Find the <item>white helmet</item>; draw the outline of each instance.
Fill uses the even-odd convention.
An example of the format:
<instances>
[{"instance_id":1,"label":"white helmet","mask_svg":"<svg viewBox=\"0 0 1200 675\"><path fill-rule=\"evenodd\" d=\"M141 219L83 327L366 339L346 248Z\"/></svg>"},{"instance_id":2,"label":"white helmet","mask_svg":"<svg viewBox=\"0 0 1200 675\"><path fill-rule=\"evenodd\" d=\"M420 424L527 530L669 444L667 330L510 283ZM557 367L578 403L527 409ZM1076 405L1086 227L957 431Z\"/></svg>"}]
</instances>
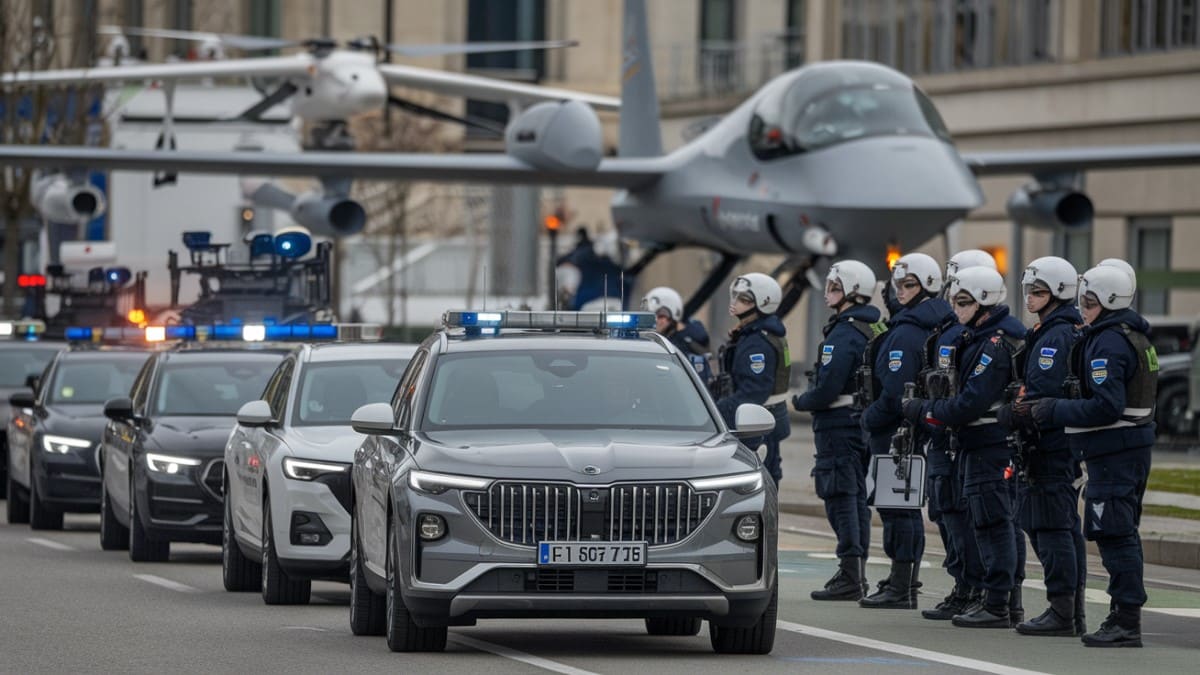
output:
<instances>
[{"instance_id":1,"label":"white helmet","mask_svg":"<svg viewBox=\"0 0 1200 675\"><path fill-rule=\"evenodd\" d=\"M758 310L766 314L772 314L779 307L782 296L782 290L777 281L768 275L761 273L750 273L736 277L730 287L731 299L745 292L752 297Z\"/></svg>"},{"instance_id":2,"label":"white helmet","mask_svg":"<svg viewBox=\"0 0 1200 675\"><path fill-rule=\"evenodd\" d=\"M1063 258L1052 256L1037 258L1030 262L1024 270L1021 282L1025 293L1029 293L1031 285L1038 281L1042 282L1047 286L1054 297L1060 300L1070 300L1076 297L1078 286L1078 274L1076 268Z\"/></svg>"},{"instance_id":3,"label":"white helmet","mask_svg":"<svg viewBox=\"0 0 1200 675\"><path fill-rule=\"evenodd\" d=\"M865 264L856 260L843 260L832 264L825 281L832 281L838 283L847 297L859 296L869 302L874 293L876 282L875 273Z\"/></svg>"},{"instance_id":4,"label":"white helmet","mask_svg":"<svg viewBox=\"0 0 1200 675\"><path fill-rule=\"evenodd\" d=\"M1135 290L1133 278L1115 265L1097 265L1083 274L1079 287L1079 297L1089 293L1094 294L1104 309L1115 310L1125 309L1131 306Z\"/></svg>"},{"instance_id":5,"label":"white helmet","mask_svg":"<svg viewBox=\"0 0 1200 675\"><path fill-rule=\"evenodd\" d=\"M1136 274L1133 267L1125 260L1117 258L1107 258L1098 262L1097 267L1113 267L1121 270L1129 276L1132 286L1133 291L1136 292L1137 285L1136 280Z\"/></svg>"},{"instance_id":6,"label":"white helmet","mask_svg":"<svg viewBox=\"0 0 1200 675\"><path fill-rule=\"evenodd\" d=\"M642 309L657 314L660 309L666 309L674 321L682 321L683 317L684 304L680 295L673 288L660 286L652 289L646 293L641 302Z\"/></svg>"},{"instance_id":7,"label":"white helmet","mask_svg":"<svg viewBox=\"0 0 1200 675\"><path fill-rule=\"evenodd\" d=\"M943 285L943 277L941 268L933 258L923 253L910 253L898 259L892 269L892 285L910 275L915 276L926 291L933 294L939 293Z\"/></svg>"},{"instance_id":8,"label":"white helmet","mask_svg":"<svg viewBox=\"0 0 1200 675\"><path fill-rule=\"evenodd\" d=\"M946 279L952 277L960 270L978 266L998 270L997 263L992 255L981 249L967 249L954 254L946 264Z\"/></svg>"},{"instance_id":9,"label":"white helmet","mask_svg":"<svg viewBox=\"0 0 1200 675\"><path fill-rule=\"evenodd\" d=\"M966 292L982 306L989 307L995 306L1003 302L1007 295L1006 288L1003 277L996 271L982 266L959 269L955 276L950 280L948 295L951 299L960 292Z\"/></svg>"}]
</instances>

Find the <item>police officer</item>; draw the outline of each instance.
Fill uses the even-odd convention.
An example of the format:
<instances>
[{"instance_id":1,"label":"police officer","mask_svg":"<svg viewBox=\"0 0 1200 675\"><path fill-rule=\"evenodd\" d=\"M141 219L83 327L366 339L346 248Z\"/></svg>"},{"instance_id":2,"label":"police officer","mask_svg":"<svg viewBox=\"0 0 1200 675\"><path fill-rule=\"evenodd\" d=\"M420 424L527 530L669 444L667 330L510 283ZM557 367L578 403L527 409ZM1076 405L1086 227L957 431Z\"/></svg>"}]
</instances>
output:
<instances>
[{"instance_id":1,"label":"police officer","mask_svg":"<svg viewBox=\"0 0 1200 675\"><path fill-rule=\"evenodd\" d=\"M1081 475L1079 462L1073 456L1062 428L1037 428L1028 414L1014 418L1012 409L1025 401L1060 396L1069 371L1069 353L1082 320L1074 305L1078 284L1078 273L1068 261L1057 257L1044 257L1031 261L1023 272L1022 285L1027 310L1038 316L1038 323L1025 334L1026 348L1023 359L1023 389L1019 400L997 412L1000 422L1023 439L1023 445L1031 447L1023 459L1025 485L1018 508L1018 522L1026 532L1042 564L1049 607L1042 615L1016 626L1017 632L1027 635L1064 636L1083 635L1084 581L1086 577L1086 549L1077 508L1079 495L1074 483Z\"/></svg>"},{"instance_id":2,"label":"police officer","mask_svg":"<svg viewBox=\"0 0 1200 675\"><path fill-rule=\"evenodd\" d=\"M937 525L946 555L942 564L955 583L949 594L933 608L922 610L921 614L925 619L949 621L979 599L982 586L983 570L967 503L959 477L962 454L951 451L949 434L943 429L932 429L927 447L927 509L930 520ZM947 304L946 315L930 336L925 355L927 370L943 372L948 377L956 371L955 356L960 349L964 329ZM951 256L946 267L946 290L959 271L977 266L997 270L995 260L988 252L978 249L968 249Z\"/></svg>"},{"instance_id":3,"label":"police officer","mask_svg":"<svg viewBox=\"0 0 1200 675\"><path fill-rule=\"evenodd\" d=\"M1113 608L1098 630L1081 636L1086 647L1141 647L1140 620L1146 597L1143 579L1143 555L1138 529L1155 434L1153 419L1158 370L1157 356L1147 337L1149 323L1131 309L1135 280L1130 274L1111 266L1098 266L1084 273L1079 288L1079 307L1086 327L1072 351L1068 398L1042 398L1028 408L1039 428L1064 427L1073 453L1086 462L1088 481L1085 491L1084 530L1087 539L1095 541L1110 579L1108 590Z\"/></svg>"},{"instance_id":4,"label":"police officer","mask_svg":"<svg viewBox=\"0 0 1200 675\"><path fill-rule=\"evenodd\" d=\"M692 319L685 322L683 317L684 305L682 298L674 289L667 287L656 287L647 292L641 303L642 309L654 313L656 317L656 331L669 339L676 348L689 360L707 387L713 380L712 370L708 360L709 352L709 335L700 320Z\"/></svg>"},{"instance_id":5,"label":"police officer","mask_svg":"<svg viewBox=\"0 0 1200 675\"><path fill-rule=\"evenodd\" d=\"M870 305L877 278L868 266L856 260L844 260L833 264L826 278L824 302L835 313L823 329L824 341L820 344L810 389L792 399L795 410L812 412L816 453L813 474L817 496L824 500L827 517L837 537L838 572L825 585L824 589L811 592L813 600L860 600L863 595L863 564L869 548L870 520L865 481L867 452L857 419L851 415L857 370L869 338L881 331L879 310Z\"/></svg>"},{"instance_id":6,"label":"police officer","mask_svg":"<svg viewBox=\"0 0 1200 675\"><path fill-rule=\"evenodd\" d=\"M904 403L903 416L914 425L949 426L964 457L961 467L964 494L967 499L984 570L982 585L985 591L983 602L952 618L954 626L1004 629L1011 626L1009 606L1017 562L1016 542L1013 532L1013 496L1006 482L1011 455L1005 432L995 417L1009 383L1013 380L1013 362L1026 328L1009 314L1008 307L1002 304L1006 296L1004 280L998 272L982 267L960 270L950 284L949 295L959 322L965 329L957 359L959 382L957 394L950 398L934 400L915 398Z\"/></svg>"},{"instance_id":7,"label":"police officer","mask_svg":"<svg viewBox=\"0 0 1200 675\"><path fill-rule=\"evenodd\" d=\"M784 325L774 313L779 305L782 295L780 285L770 276L760 273L749 273L736 278L730 286L731 303L728 312L739 321L730 333L730 341L722 348L721 359L722 374L728 385L716 405L728 426L734 427L736 408L746 402L763 405L775 415L775 428L757 441L749 441L745 444L755 450L763 442L767 448L764 464L777 486L782 477L780 442L790 435L790 424L786 407L788 389L790 381L790 361Z\"/></svg>"},{"instance_id":8,"label":"police officer","mask_svg":"<svg viewBox=\"0 0 1200 675\"><path fill-rule=\"evenodd\" d=\"M861 421L872 455L890 454L892 437L903 420L901 402L905 383L916 381L923 362L921 354L930 333L948 314L946 303L937 297L943 285L942 269L929 255L914 253L901 257L892 268L892 280L899 311L890 317L887 334L881 337L874 365L874 378L879 394L863 411ZM916 609L919 564L925 545L923 519L920 510L879 508L879 513L884 526L883 541L885 554L892 560L889 577L880 583L876 592L860 601L861 607Z\"/></svg>"}]
</instances>

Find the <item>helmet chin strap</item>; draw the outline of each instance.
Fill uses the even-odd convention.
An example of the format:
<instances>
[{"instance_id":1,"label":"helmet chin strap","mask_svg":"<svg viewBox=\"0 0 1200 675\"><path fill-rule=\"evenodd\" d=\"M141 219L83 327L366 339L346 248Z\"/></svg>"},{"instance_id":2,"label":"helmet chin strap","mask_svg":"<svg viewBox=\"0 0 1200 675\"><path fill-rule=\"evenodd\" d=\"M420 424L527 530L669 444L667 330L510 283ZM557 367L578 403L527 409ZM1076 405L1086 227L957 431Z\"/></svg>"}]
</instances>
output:
<instances>
[{"instance_id":1,"label":"helmet chin strap","mask_svg":"<svg viewBox=\"0 0 1200 675\"><path fill-rule=\"evenodd\" d=\"M983 306L981 303L978 308L970 320L969 324L973 326L977 325L981 318L985 315L989 313L992 308L991 306Z\"/></svg>"},{"instance_id":2,"label":"helmet chin strap","mask_svg":"<svg viewBox=\"0 0 1200 675\"><path fill-rule=\"evenodd\" d=\"M915 297L906 303L902 303L902 306L906 309L911 309L925 300L934 296L922 287L921 291L914 296Z\"/></svg>"},{"instance_id":3,"label":"helmet chin strap","mask_svg":"<svg viewBox=\"0 0 1200 675\"><path fill-rule=\"evenodd\" d=\"M759 312L757 306L753 306L747 311L737 315L737 317L741 322L745 322Z\"/></svg>"}]
</instances>

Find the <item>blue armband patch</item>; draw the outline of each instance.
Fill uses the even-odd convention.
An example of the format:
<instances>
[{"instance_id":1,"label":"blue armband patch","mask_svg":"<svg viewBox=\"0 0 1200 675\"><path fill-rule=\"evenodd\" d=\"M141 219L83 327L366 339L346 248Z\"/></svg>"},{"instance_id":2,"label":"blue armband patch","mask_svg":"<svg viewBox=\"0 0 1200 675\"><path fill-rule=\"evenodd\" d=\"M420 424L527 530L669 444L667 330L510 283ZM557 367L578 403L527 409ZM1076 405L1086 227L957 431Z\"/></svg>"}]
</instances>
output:
<instances>
[{"instance_id":1,"label":"blue armband patch","mask_svg":"<svg viewBox=\"0 0 1200 675\"><path fill-rule=\"evenodd\" d=\"M898 372L902 366L903 352L899 350L889 351L888 358L889 358L888 367L891 372Z\"/></svg>"},{"instance_id":2,"label":"blue armband patch","mask_svg":"<svg viewBox=\"0 0 1200 675\"><path fill-rule=\"evenodd\" d=\"M822 348L821 358L820 360L822 365L828 365L831 361L835 346L833 345L823 345Z\"/></svg>"},{"instance_id":3,"label":"blue armband patch","mask_svg":"<svg viewBox=\"0 0 1200 675\"><path fill-rule=\"evenodd\" d=\"M1048 370L1053 367L1054 362L1054 358L1058 350L1056 348L1046 347L1040 348L1038 365L1041 370Z\"/></svg>"},{"instance_id":4,"label":"blue armband patch","mask_svg":"<svg viewBox=\"0 0 1200 675\"><path fill-rule=\"evenodd\" d=\"M938 367L944 369L950 368L952 364L953 356L955 349L953 346L940 346L938 353Z\"/></svg>"},{"instance_id":5,"label":"blue armband patch","mask_svg":"<svg viewBox=\"0 0 1200 675\"><path fill-rule=\"evenodd\" d=\"M1108 358L1103 358L1101 359L1095 359L1091 360L1090 365L1092 370L1091 374L1091 378L1095 384L1099 385L1105 382L1108 376L1107 367Z\"/></svg>"},{"instance_id":6,"label":"blue armband patch","mask_svg":"<svg viewBox=\"0 0 1200 675\"><path fill-rule=\"evenodd\" d=\"M992 362L992 358L986 354L982 354L979 362L973 371L971 378L982 374L986 369L988 365Z\"/></svg>"},{"instance_id":7,"label":"blue armband patch","mask_svg":"<svg viewBox=\"0 0 1200 675\"><path fill-rule=\"evenodd\" d=\"M765 369L765 355L762 353L750 354L749 358L751 365L751 369L754 374L761 374Z\"/></svg>"}]
</instances>

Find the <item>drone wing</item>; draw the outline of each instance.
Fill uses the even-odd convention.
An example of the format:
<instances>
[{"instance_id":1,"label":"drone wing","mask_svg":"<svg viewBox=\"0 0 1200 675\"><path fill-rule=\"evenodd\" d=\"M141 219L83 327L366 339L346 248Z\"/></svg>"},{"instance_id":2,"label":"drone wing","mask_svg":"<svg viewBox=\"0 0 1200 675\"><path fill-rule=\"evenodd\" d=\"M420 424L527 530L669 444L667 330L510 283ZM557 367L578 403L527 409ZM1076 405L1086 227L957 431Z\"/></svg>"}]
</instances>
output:
<instances>
[{"instance_id":1,"label":"drone wing","mask_svg":"<svg viewBox=\"0 0 1200 675\"><path fill-rule=\"evenodd\" d=\"M389 84L436 92L444 95L461 96L475 99L500 102L517 101L528 104L546 101L579 100L599 110L619 110L621 100L615 97L508 81L460 73L394 64L380 64L379 69Z\"/></svg>"},{"instance_id":2,"label":"drone wing","mask_svg":"<svg viewBox=\"0 0 1200 675\"><path fill-rule=\"evenodd\" d=\"M960 154L968 167L978 176L1026 174L1036 175L1067 171L1139 168L1159 168L1200 164L1200 143L1181 143L1179 144L1107 146L967 153Z\"/></svg>"},{"instance_id":3,"label":"drone wing","mask_svg":"<svg viewBox=\"0 0 1200 675\"><path fill-rule=\"evenodd\" d=\"M214 61L198 61L157 64L144 64L100 67L85 69L67 69L6 73L0 76L0 84L38 84L42 85L157 80L195 80L218 77L293 77L306 76L309 59L299 55L290 56Z\"/></svg>"}]
</instances>

